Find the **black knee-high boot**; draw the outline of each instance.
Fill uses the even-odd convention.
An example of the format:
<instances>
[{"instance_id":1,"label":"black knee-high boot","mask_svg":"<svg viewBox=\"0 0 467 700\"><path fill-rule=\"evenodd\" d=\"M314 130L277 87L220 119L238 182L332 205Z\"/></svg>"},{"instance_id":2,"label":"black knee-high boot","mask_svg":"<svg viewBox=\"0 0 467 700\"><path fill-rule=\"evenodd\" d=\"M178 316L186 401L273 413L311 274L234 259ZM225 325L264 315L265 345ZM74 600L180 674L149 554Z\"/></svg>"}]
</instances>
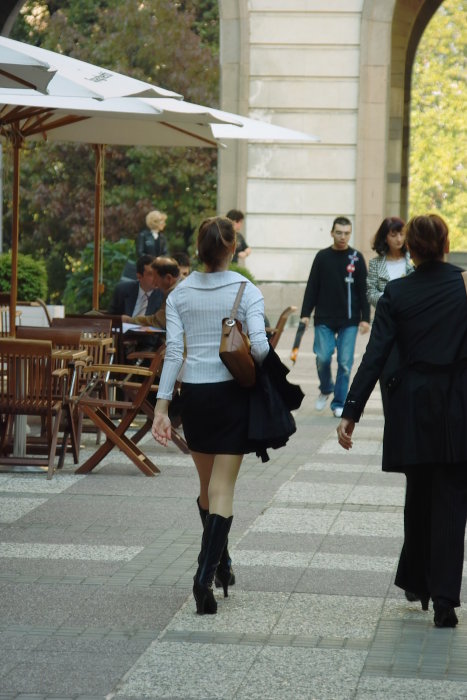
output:
<instances>
[{"instance_id":1,"label":"black knee-high boot","mask_svg":"<svg viewBox=\"0 0 467 700\"><path fill-rule=\"evenodd\" d=\"M198 559L198 568L194 577L193 594L195 598L197 611L198 614L215 614L217 611L217 604L214 598L212 590L212 584L215 572L230 529L233 517L225 518L217 514L207 515L202 538L201 550Z\"/></svg>"},{"instance_id":2,"label":"black knee-high boot","mask_svg":"<svg viewBox=\"0 0 467 700\"><path fill-rule=\"evenodd\" d=\"M222 587L224 591L224 596L228 597L228 586L231 586L235 584L235 574L232 567L232 563L228 548L228 537L220 558L219 564L216 571L214 581L216 587L218 588ZM200 506L199 498L198 496L197 503L200 516L204 528L207 516L210 512L208 510L204 509Z\"/></svg>"}]
</instances>

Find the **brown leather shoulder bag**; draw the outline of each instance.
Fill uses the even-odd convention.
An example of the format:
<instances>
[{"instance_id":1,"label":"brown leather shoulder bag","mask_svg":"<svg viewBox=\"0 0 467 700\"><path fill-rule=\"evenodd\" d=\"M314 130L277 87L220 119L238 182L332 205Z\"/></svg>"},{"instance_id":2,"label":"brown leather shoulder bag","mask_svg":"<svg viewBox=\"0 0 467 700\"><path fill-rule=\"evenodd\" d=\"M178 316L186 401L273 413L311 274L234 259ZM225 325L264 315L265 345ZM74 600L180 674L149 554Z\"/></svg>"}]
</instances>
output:
<instances>
[{"instance_id":1,"label":"brown leather shoulder bag","mask_svg":"<svg viewBox=\"0 0 467 700\"><path fill-rule=\"evenodd\" d=\"M242 281L229 317L222 320L222 327L219 354L220 358L234 378L240 385L247 388L254 386L256 379L256 373L254 361L251 353L249 337L242 331L242 324L236 317L238 309L246 284L247 283Z\"/></svg>"}]
</instances>

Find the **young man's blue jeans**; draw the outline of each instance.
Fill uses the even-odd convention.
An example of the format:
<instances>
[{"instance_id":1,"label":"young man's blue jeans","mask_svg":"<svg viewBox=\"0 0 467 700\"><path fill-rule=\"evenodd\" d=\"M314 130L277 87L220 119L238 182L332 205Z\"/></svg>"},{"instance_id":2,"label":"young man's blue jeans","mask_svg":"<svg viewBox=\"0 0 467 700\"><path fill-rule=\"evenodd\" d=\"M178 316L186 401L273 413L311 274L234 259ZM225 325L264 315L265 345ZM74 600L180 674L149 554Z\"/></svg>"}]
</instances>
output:
<instances>
[{"instance_id":1,"label":"young man's blue jeans","mask_svg":"<svg viewBox=\"0 0 467 700\"><path fill-rule=\"evenodd\" d=\"M320 393L328 395L334 393L334 397L331 403L331 409L343 408L349 387L350 375L353 363L358 326L345 327L335 331L325 325L315 325L313 350L316 355L317 370L320 382ZM337 358L338 368L335 384L332 379L331 368L332 355L337 346Z\"/></svg>"}]
</instances>

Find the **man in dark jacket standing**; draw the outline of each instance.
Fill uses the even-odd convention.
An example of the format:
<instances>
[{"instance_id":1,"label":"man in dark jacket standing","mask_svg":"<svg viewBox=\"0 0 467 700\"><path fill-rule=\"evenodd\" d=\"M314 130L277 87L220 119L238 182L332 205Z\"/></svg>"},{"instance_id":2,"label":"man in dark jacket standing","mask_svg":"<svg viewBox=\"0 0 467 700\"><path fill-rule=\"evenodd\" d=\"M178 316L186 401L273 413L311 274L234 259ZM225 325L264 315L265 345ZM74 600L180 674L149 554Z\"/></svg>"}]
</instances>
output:
<instances>
[{"instance_id":1,"label":"man in dark jacket standing","mask_svg":"<svg viewBox=\"0 0 467 700\"><path fill-rule=\"evenodd\" d=\"M301 313L301 320L307 327L313 308L315 332L313 349L316 355L316 362L320 385L320 393L315 405L317 410L323 410L331 394L335 394L330 405L335 417L341 417L348 389L354 354L357 332L365 333L369 331L370 310L366 295L367 268L362 254L349 246L352 227L350 220L345 217L337 217L333 223L331 233L333 244L328 248L319 251L314 259L304 296ZM332 380L331 359L336 347L338 365L336 381Z\"/></svg>"}]
</instances>

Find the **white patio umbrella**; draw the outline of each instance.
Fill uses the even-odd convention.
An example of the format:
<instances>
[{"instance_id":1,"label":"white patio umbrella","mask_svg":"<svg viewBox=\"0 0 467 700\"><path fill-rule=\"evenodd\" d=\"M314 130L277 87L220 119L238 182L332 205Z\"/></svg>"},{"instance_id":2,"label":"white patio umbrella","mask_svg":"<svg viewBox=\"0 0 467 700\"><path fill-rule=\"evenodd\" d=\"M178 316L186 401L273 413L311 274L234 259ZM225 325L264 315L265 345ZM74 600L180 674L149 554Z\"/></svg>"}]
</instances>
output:
<instances>
[{"instance_id":1,"label":"white patio umbrella","mask_svg":"<svg viewBox=\"0 0 467 700\"><path fill-rule=\"evenodd\" d=\"M101 225L102 221L103 143L130 145L177 146L217 146L217 142L212 136L211 123L221 121L221 116L213 114L206 108L166 97L165 107L152 105L150 100L139 98L113 98L103 101L87 98L54 97L46 95L28 95L23 91L14 95L8 90L0 90L0 136L12 144L13 150L12 244L12 266L10 304L10 328L14 328L17 291L17 262L19 238L19 173L20 149L26 139L45 139L88 143L95 144L96 168L94 239L95 252L94 269L93 306L98 309L99 289Z\"/></svg>"},{"instance_id":2,"label":"white patio umbrella","mask_svg":"<svg viewBox=\"0 0 467 700\"><path fill-rule=\"evenodd\" d=\"M47 62L39 60L31 56L26 55L21 51L9 45L7 39L4 43L3 37L0 37L0 88L13 89L30 89L45 93L49 83L55 74Z\"/></svg>"},{"instance_id":3,"label":"white patio umbrella","mask_svg":"<svg viewBox=\"0 0 467 700\"><path fill-rule=\"evenodd\" d=\"M276 125L266 121L250 118L235 114L222 111L223 121L218 123L213 124L212 129L213 136L221 141L238 140L247 140L257 142L298 142L307 143L320 141L319 137ZM218 114L217 110L212 110L214 115Z\"/></svg>"},{"instance_id":4,"label":"white patio umbrella","mask_svg":"<svg viewBox=\"0 0 467 700\"><path fill-rule=\"evenodd\" d=\"M96 160L95 217L94 241L95 251L93 297L93 307L98 309L99 289L101 224L102 212L102 182L103 144L128 145L217 147L221 142L213 130L219 126L231 127L236 130L228 133L227 138L249 138L257 141L261 133L267 140L308 142L318 140L313 136L195 104L170 98L122 97L102 100L80 97L75 98L25 94L24 90L13 95L10 91L0 90L0 135L12 143L14 169L13 188L12 277L10 311L13 329L17 289L17 260L19 229L19 155L21 144L27 139L47 139L51 141L65 141L95 144Z\"/></svg>"},{"instance_id":5,"label":"white patio umbrella","mask_svg":"<svg viewBox=\"0 0 467 700\"><path fill-rule=\"evenodd\" d=\"M181 95L153 84L126 76L106 68L101 67L55 52L0 36L0 70L2 67L2 56L5 55L7 61L5 71L9 73L12 80L31 82L31 86L37 90L54 96L85 97L100 99L123 96L152 96L177 98L182 99ZM35 86L32 80L28 81L28 74L31 78L29 63L34 67L37 73L46 66L46 71L52 71L52 75L46 85L39 83ZM7 85L0 83L0 87L15 87ZM16 63L12 61L16 55Z\"/></svg>"},{"instance_id":6,"label":"white patio umbrella","mask_svg":"<svg viewBox=\"0 0 467 700\"><path fill-rule=\"evenodd\" d=\"M89 143L104 143L108 145L197 146L217 147L219 141L213 136L212 125L226 122L240 125L240 117L199 105L170 98L135 98L131 97L111 98L100 101L89 98L56 97L47 95L33 95L0 90L0 135L11 141L15 136L23 140L41 140Z\"/></svg>"}]
</instances>

